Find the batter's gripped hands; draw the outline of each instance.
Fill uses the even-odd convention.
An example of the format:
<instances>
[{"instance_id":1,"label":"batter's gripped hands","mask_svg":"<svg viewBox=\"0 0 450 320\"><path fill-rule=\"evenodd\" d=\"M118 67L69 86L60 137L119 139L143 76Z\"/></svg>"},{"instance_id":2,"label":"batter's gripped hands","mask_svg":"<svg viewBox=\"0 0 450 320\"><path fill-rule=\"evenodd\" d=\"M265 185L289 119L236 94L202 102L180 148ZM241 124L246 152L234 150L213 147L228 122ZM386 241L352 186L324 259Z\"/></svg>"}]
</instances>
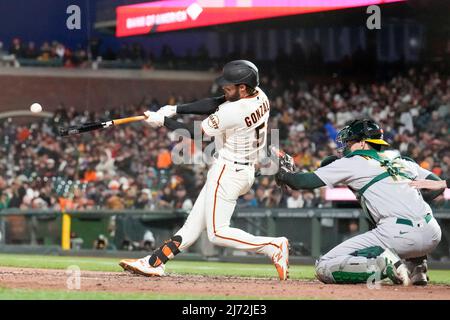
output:
<instances>
[{"instance_id":1,"label":"batter's gripped hands","mask_svg":"<svg viewBox=\"0 0 450 320\"><path fill-rule=\"evenodd\" d=\"M144 121L148 124L153 128L158 128L164 125L164 116L155 112L149 111L144 112L144 114L148 118Z\"/></svg>"},{"instance_id":2,"label":"batter's gripped hands","mask_svg":"<svg viewBox=\"0 0 450 320\"><path fill-rule=\"evenodd\" d=\"M175 105L165 105L157 111L157 113L169 118L170 118L174 117L177 113L177 106Z\"/></svg>"}]
</instances>

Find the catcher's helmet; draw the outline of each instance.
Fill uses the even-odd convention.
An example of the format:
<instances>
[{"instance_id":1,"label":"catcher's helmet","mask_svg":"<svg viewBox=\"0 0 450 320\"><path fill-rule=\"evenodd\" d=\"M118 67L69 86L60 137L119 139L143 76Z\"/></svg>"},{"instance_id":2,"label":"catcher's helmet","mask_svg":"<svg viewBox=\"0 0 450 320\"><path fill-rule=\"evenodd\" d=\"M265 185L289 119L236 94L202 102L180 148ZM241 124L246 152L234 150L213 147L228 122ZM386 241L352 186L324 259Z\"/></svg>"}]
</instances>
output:
<instances>
[{"instance_id":1,"label":"catcher's helmet","mask_svg":"<svg viewBox=\"0 0 450 320\"><path fill-rule=\"evenodd\" d=\"M372 120L368 119L363 119L361 120L354 120L340 131L337 136L336 140L340 148L345 148L348 142L355 141L364 141L375 144L379 145L388 146L389 144L383 140L383 131L377 123Z\"/></svg>"},{"instance_id":2,"label":"catcher's helmet","mask_svg":"<svg viewBox=\"0 0 450 320\"><path fill-rule=\"evenodd\" d=\"M245 60L234 60L225 64L222 75L216 79L216 83L221 86L232 84L238 85L241 84L245 84L252 88L256 88L259 84L259 76L258 69L252 62Z\"/></svg>"}]
</instances>

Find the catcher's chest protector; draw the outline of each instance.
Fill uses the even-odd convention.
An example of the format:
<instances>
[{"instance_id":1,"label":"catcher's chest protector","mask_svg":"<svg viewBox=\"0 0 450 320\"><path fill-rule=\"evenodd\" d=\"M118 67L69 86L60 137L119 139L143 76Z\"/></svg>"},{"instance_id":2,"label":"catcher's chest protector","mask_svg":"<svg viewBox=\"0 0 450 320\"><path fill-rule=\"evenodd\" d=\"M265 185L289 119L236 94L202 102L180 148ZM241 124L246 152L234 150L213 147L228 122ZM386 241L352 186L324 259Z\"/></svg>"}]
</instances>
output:
<instances>
[{"instance_id":1,"label":"catcher's chest protector","mask_svg":"<svg viewBox=\"0 0 450 320\"><path fill-rule=\"evenodd\" d=\"M383 173L382 173L375 177L360 189L356 191L359 198L361 198L363 194L369 187L375 183L388 177L392 177L393 179L397 179L397 177L401 176L408 179L413 180L414 178L406 173L401 171L402 166L395 162L396 159L401 159L402 157L398 151L392 151L378 152L374 150L356 150L347 155L346 154L346 159L358 155L367 158L373 159L379 162L381 167L385 168L387 170Z\"/></svg>"}]
</instances>

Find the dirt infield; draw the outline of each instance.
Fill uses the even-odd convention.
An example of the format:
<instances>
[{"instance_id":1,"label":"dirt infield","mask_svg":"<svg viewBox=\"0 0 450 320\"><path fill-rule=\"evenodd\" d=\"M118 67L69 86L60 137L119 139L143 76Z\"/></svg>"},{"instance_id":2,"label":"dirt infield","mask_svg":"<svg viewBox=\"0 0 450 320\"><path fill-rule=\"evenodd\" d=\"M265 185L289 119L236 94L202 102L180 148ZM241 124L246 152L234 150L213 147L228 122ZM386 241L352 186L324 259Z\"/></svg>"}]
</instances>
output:
<instances>
[{"instance_id":1,"label":"dirt infield","mask_svg":"<svg viewBox=\"0 0 450 320\"><path fill-rule=\"evenodd\" d=\"M371 299L386 299L390 300L397 299L426 299L435 300L450 299L450 286L440 285L430 285L426 287L403 287L383 284L380 289L369 289L364 285L325 285L317 281L291 280L283 282L273 279L226 277L189 276L173 274L160 278L147 278L127 273L81 271L81 291L120 292L148 293L167 294L212 296L216 295L233 297L244 296L258 297L270 299L290 299L303 298L364 300ZM0 267L0 287L19 289L67 290L67 277L66 270L16 268Z\"/></svg>"}]
</instances>

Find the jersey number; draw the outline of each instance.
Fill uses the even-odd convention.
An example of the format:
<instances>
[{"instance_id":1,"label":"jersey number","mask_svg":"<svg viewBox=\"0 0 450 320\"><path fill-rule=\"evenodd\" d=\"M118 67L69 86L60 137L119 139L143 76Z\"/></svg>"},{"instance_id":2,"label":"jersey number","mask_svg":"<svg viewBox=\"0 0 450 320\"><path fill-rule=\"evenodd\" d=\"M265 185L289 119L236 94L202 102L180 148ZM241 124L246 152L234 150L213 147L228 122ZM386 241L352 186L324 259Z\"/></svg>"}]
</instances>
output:
<instances>
[{"instance_id":1,"label":"jersey number","mask_svg":"<svg viewBox=\"0 0 450 320\"><path fill-rule=\"evenodd\" d=\"M261 144L262 145L264 144L265 134L264 127L265 129L265 123L262 123L262 124L255 128L256 144L256 148L259 148Z\"/></svg>"}]
</instances>

